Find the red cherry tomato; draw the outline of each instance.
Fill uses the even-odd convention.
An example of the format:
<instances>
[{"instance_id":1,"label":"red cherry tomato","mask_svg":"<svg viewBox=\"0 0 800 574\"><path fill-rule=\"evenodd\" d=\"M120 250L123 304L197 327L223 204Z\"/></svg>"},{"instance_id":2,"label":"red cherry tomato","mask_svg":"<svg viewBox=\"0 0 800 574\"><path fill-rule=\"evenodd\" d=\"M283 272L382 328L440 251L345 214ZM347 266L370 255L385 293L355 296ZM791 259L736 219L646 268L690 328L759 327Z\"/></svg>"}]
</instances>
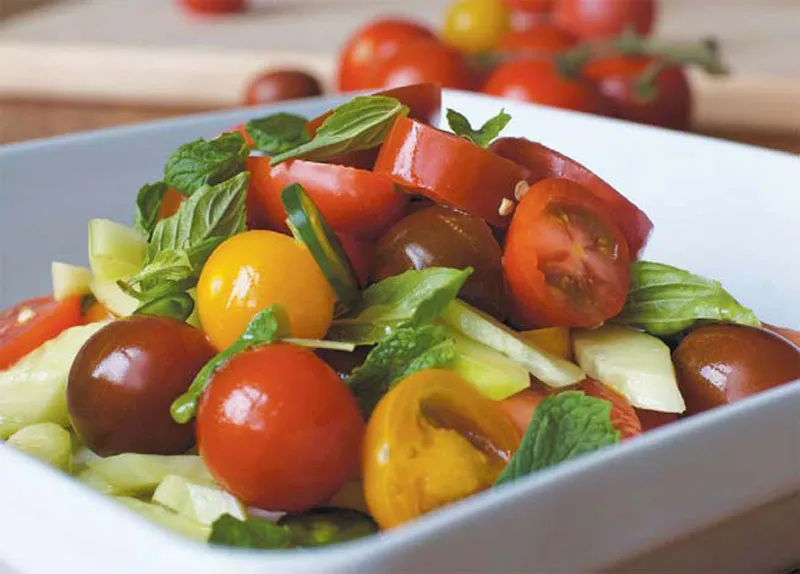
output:
<instances>
[{"instance_id":1,"label":"red cherry tomato","mask_svg":"<svg viewBox=\"0 0 800 574\"><path fill-rule=\"evenodd\" d=\"M377 87L388 88L421 83L434 83L446 88L467 90L472 89L475 83L475 75L461 52L434 39L422 38L413 40L405 44L392 56L375 64L375 82Z\"/></svg>"},{"instance_id":2,"label":"red cherry tomato","mask_svg":"<svg viewBox=\"0 0 800 574\"><path fill-rule=\"evenodd\" d=\"M504 0L506 5L513 10L545 14L549 13L552 9L553 3L554 0Z\"/></svg>"},{"instance_id":3,"label":"red cherry tomato","mask_svg":"<svg viewBox=\"0 0 800 574\"><path fill-rule=\"evenodd\" d=\"M501 52L513 52L532 53L538 56L543 55L549 55L567 50L577 45L577 38L570 33L550 23L539 23L522 30L512 32L503 37L498 44L497 50Z\"/></svg>"},{"instance_id":4,"label":"red cherry tomato","mask_svg":"<svg viewBox=\"0 0 800 574\"><path fill-rule=\"evenodd\" d=\"M692 106L692 94L686 75L682 68L675 66L665 68L656 76L651 85L653 93L649 94L640 92L637 85L643 72L652 64L653 59L644 57L625 57L620 56L590 62L584 69L584 75L593 81L606 100L610 113L617 117L635 122L682 130L690 129Z\"/></svg>"},{"instance_id":5,"label":"red cherry tomato","mask_svg":"<svg viewBox=\"0 0 800 574\"><path fill-rule=\"evenodd\" d=\"M570 78L560 74L552 59L524 58L505 63L497 67L489 76L483 87L483 92L495 96L589 113L600 114L605 112L602 98L594 86L583 78Z\"/></svg>"},{"instance_id":6,"label":"red cherry tomato","mask_svg":"<svg viewBox=\"0 0 800 574\"><path fill-rule=\"evenodd\" d=\"M611 186L582 165L570 158L540 144L523 138L500 138L491 145L490 149L497 154L513 161L527 169L526 178L529 183L534 183L543 179L554 177L568 179L582 185L605 204L616 224L626 238L630 255L635 258L644 246L653 227L652 223L645 213Z\"/></svg>"},{"instance_id":7,"label":"red cherry tomato","mask_svg":"<svg viewBox=\"0 0 800 574\"><path fill-rule=\"evenodd\" d=\"M50 297L30 299L0 313L0 371L8 368L18 360L38 347L43 343L55 337L66 329L84 323L81 311L81 297L73 296L59 302Z\"/></svg>"},{"instance_id":8,"label":"red cherry tomato","mask_svg":"<svg viewBox=\"0 0 800 574\"><path fill-rule=\"evenodd\" d=\"M236 356L217 372L200 402L197 418L197 438L200 455L217 481L247 505L277 511L301 511L328 500L350 479L357 476L364 425L356 400L348 388L328 365L308 349L280 343L258 348Z\"/></svg>"},{"instance_id":9,"label":"red cherry tomato","mask_svg":"<svg viewBox=\"0 0 800 574\"><path fill-rule=\"evenodd\" d=\"M606 206L586 188L568 179L544 179L533 185L518 205L507 234L503 263L505 275L512 305L512 319L524 329L552 326L577 327L594 327L621 312L628 290L630 260L625 238L614 223Z\"/></svg>"},{"instance_id":10,"label":"red cherry tomato","mask_svg":"<svg viewBox=\"0 0 800 574\"><path fill-rule=\"evenodd\" d=\"M369 273L375 249L372 242L354 237L346 234L337 233L336 234L345 253L355 273L359 283L362 288L367 286L369 282Z\"/></svg>"},{"instance_id":11,"label":"red cherry tomato","mask_svg":"<svg viewBox=\"0 0 800 574\"><path fill-rule=\"evenodd\" d=\"M510 218L499 213L500 206L504 198L512 199L517 182L524 180L524 170L519 166L469 142L465 139L410 119L402 117L396 120L382 147L374 169L375 173L389 176L395 183L447 206L453 207L479 217L498 227L507 227Z\"/></svg>"},{"instance_id":12,"label":"red cherry tomato","mask_svg":"<svg viewBox=\"0 0 800 574\"><path fill-rule=\"evenodd\" d=\"M220 14L236 12L242 12L247 6L246 0L180 0L180 4L189 11L196 13L207 14Z\"/></svg>"},{"instance_id":13,"label":"red cherry tomato","mask_svg":"<svg viewBox=\"0 0 800 574\"><path fill-rule=\"evenodd\" d=\"M629 28L633 28L639 35L648 35L652 30L656 16L656 0L555 0L554 16L557 23L578 36L585 38L592 38L614 36L623 32Z\"/></svg>"},{"instance_id":14,"label":"red cherry tomato","mask_svg":"<svg viewBox=\"0 0 800 574\"><path fill-rule=\"evenodd\" d=\"M370 89L381 87L372 78L374 67L397 52L401 46L410 40L420 38L435 38L434 32L423 25L409 20L397 19L385 19L375 21L360 29L351 37L341 52L338 71L338 87L340 91L350 91Z\"/></svg>"},{"instance_id":15,"label":"red cherry tomato","mask_svg":"<svg viewBox=\"0 0 800 574\"><path fill-rule=\"evenodd\" d=\"M269 157L250 156L248 160L248 168L251 174L251 185L267 225L273 230L288 231L285 223L286 215L280 196L283 189L293 183L301 184L322 213L327 222L334 231L358 237L372 238L380 234L403 215L408 196L398 191L390 178L378 173L337 165L299 160L290 160L271 167Z\"/></svg>"}]
</instances>

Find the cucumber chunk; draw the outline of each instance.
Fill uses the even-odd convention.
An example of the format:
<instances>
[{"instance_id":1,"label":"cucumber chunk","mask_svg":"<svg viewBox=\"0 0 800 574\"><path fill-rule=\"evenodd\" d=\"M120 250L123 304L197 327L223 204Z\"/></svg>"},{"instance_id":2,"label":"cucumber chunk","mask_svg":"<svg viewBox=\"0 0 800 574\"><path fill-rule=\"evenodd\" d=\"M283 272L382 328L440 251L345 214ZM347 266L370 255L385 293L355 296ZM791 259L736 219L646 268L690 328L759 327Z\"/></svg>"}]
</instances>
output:
<instances>
[{"instance_id":1,"label":"cucumber chunk","mask_svg":"<svg viewBox=\"0 0 800 574\"><path fill-rule=\"evenodd\" d=\"M108 309L118 316L123 317L129 316L139 307L140 303L138 300L125 293L119 286L115 280L96 277L91 281L91 290L96 299Z\"/></svg>"},{"instance_id":2,"label":"cucumber chunk","mask_svg":"<svg viewBox=\"0 0 800 574\"><path fill-rule=\"evenodd\" d=\"M184 477L175 475L168 475L159 485L154 492L152 501L172 510L180 515L202 524L212 525L216 519L225 514L229 514L240 520L244 520L246 516L246 510L243 504L231 494L219 488L190 481Z\"/></svg>"},{"instance_id":3,"label":"cucumber chunk","mask_svg":"<svg viewBox=\"0 0 800 574\"><path fill-rule=\"evenodd\" d=\"M195 455L178 455L172 456L126 453L105 458L87 461L84 470L78 474L78 479L90 486L104 493L114 495L151 496L159 484L169 475L177 475L198 483L213 486L215 482L200 457Z\"/></svg>"},{"instance_id":4,"label":"cucumber chunk","mask_svg":"<svg viewBox=\"0 0 800 574\"><path fill-rule=\"evenodd\" d=\"M451 329L450 335L455 340L456 350L456 357L449 368L459 374L483 394L493 400L502 400L530 386L530 376L527 370L520 364L510 359L497 351L457 333Z\"/></svg>"},{"instance_id":5,"label":"cucumber chunk","mask_svg":"<svg viewBox=\"0 0 800 574\"><path fill-rule=\"evenodd\" d=\"M56 300L60 301L74 295L85 295L90 293L90 285L92 278L92 274L90 270L84 267L76 266L65 263L54 261L51 265L51 272L53 291L53 295Z\"/></svg>"},{"instance_id":6,"label":"cucumber chunk","mask_svg":"<svg viewBox=\"0 0 800 574\"><path fill-rule=\"evenodd\" d=\"M64 472L70 472L71 468L72 451L71 438L69 432L55 423L46 422L27 426L13 434L8 440L7 444L16 448Z\"/></svg>"},{"instance_id":7,"label":"cucumber chunk","mask_svg":"<svg viewBox=\"0 0 800 574\"><path fill-rule=\"evenodd\" d=\"M89 250L89 259L92 270L97 277L115 280L132 275L139 271L143 263L147 245L146 240L134 229L106 219L91 219L88 226Z\"/></svg>"},{"instance_id":8,"label":"cucumber chunk","mask_svg":"<svg viewBox=\"0 0 800 574\"><path fill-rule=\"evenodd\" d=\"M211 531L210 527L191 520L159 505L146 502L130 497L121 497L114 497L119 502L131 510L151 520L164 528L191 539L204 542L208 540Z\"/></svg>"}]
</instances>

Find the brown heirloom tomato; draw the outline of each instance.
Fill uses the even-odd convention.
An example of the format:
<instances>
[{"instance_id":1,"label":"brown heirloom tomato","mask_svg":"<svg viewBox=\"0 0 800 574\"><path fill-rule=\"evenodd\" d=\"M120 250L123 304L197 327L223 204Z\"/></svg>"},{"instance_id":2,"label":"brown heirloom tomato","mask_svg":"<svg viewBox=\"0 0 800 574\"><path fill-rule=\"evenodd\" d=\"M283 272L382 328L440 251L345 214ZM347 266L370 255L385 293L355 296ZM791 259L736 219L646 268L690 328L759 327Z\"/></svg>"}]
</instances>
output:
<instances>
[{"instance_id":1,"label":"brown heirloom tomato","mask_svg":"<svg viewBox=\"0 0 800 574\"><path fill-rule=\"evenodd\" d=\"M247 87L243 102L246 105L251 105L312 97L321 95L323 91L319 81L313 76L305 72L296 70L275 70L265 72L255 77Z\"/></svg>"}]
</instances>

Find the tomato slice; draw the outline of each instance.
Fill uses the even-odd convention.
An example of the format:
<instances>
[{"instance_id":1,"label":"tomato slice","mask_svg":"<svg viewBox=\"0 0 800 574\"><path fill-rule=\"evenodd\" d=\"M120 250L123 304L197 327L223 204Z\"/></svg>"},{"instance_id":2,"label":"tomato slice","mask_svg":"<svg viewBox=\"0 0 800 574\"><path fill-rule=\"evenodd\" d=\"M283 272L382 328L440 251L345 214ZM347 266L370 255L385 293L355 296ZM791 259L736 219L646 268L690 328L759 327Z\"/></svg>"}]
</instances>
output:
<instances>
[{"instance_id":1,"label":"tomato slice","mask_svg":"<svg viewBox=\"0 0 800 574\"><path fill-rule=\"evenodd\" d=\"M512 319L523 328L554 326L575 327L595 327L621 311L628 290L630 262L625 238L614 223L605 204L583 186L568 180L555 178L541 181L531 187L518 206L507 235L503 264L512 304Z\"/></svg>"},{"instance_id":2,"label":"tomato slice","mask_svg":"<svg viewBox=\"0 0 800 574\"><path fill-rule=\"evenodd\" d=\"M450 134L409 118L401 117L396 120L381 149L373 171L389 176L398 184L442 204L453 207L482 218L496 227L507 227L510 221L510 216L500 214L500 207L504 199L513 200L516 185L525 179L525 170L520 166L472 143L463 138Z\"/></svg>"},{"instance_id":3,"label":"tomato slice","mask_svg":"<svg viewBox=\"0 0 800 574\"><path fill-rule=\"evenodd\" d=\"M614 221L622 232L628 244L628 251L632 258L636 258L646 243L653 226L652 222L644 212L610 185L581 164L562 154L543 145L524 138L499 138L489 147L493 152L526 168L526 180L532 184L547 178L564 178L581 184L608 207Z\"/></svg>"},{"instance_id":4,"label":"tomato slice","mask_svg":"<svg viewBox=\"0 0 800 574\"><path fill-rule=\"evenodd\" d=\"M67 328L82 324L83 320L81 313L81 296L73 296L58 302L51 297L45 297L30 299L0 313L0 370L6 369L45 342L55 337Z\"/></svg>"},{"instance_id":5,"label":"tomato slice","mask_svg":"<svg viewBox=\"0 0 800 574\"><path fill-rule=\"evenodd\" d=\"M331 228L336 232L363 238L372 238L380 234L403 215L407 197L398 191L389 177L367 171L344 166L300 160L290 160L271 167L269 158L251 156L248 160L248 168L251 173L251 187L260 205L262 214L268 227L275 230L288 231L285 223L286 215L280 195L284 188L293 183L300 183L320 210Z\"/></svg>"}]
</instances>

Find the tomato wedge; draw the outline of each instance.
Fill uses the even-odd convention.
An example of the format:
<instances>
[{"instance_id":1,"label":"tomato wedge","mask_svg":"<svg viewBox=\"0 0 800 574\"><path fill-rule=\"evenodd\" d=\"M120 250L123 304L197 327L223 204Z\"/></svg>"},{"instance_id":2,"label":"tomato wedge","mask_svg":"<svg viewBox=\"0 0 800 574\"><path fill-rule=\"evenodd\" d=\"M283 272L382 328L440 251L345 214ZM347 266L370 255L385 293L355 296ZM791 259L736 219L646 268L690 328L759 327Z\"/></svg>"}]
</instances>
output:
<instances>
[{"instance_id":1,"label":"tomato wedge","mask_svg":"<svg viewBox=\"0 0 800 574\"><path fill-rule=\"evenodd\" d=\"M395 183L434 200L438 203L453 207L482 218L496 227L508 227L511 217L500 214L500 207L504 199L513 200L516 185L525 179L526 173L522 167L462 138L406 117L401 117L396 120L381 149L373 171L391 177Z\"/></svg>"},{"instance_id":2,"label":"tomato wedge","mask_svg":"<svg viewBox=\"0 0 800 574\"><path fill-rule=\"evenodd\" d=\"M653 226L652 222L644 212L610 185L581 164L562 154L543 145L524 138L499 138L489 147L493 152L526 168L526 180L531 184L547 178L564 178L582 185L607 206L614 221L622 232L627 241L629 253L633 259L637 257L646 243Z\"/></svg>"},{"instance_id":3,"label":"tomato wedge","mask_svg":"<svg viewBox=\"0 0 800 574\"><path fill-rule=\"evenodd\" d=\"M625 238L615 224L605 204L583 186L568 180L555 178L541 181L531 187L516 209L506 240L503 265L512 305L512 319L523 328L554 326L573 327L595 327L621 311L628 290L630 262Z\"/></svg>"},{"instance_id":4,"label":"tomato wedge","mask_svg":"<svg viewBox=\"0 0 800 574\"><path fill-rule=\"evenodd\" d=\"M271 167L269 157L250 156L248 160L248 168L251 173L251 188L261 208L261 212L268 227L275 230L288 231L285 223L286 215L280 196L283 189L294 182L302 185L334 231L360 238L372 238L380 234L403 215L407 197L397 190L391 179L382 175L345 166L299 160L290 160Z\"/></svg>"},{"instance_id":5,"label":"tomato wedge","mask_svg":"<svg viewBox=\"0 0 800 574\"><path fill-rule=\"evenodd\" d=\"M83 323L80 296L73 296L58 302L53 297L45 297L30 299L0 313L0 370L6 369L45 342L55 337L66 329Z\"/></svg>"}]
</instances>

